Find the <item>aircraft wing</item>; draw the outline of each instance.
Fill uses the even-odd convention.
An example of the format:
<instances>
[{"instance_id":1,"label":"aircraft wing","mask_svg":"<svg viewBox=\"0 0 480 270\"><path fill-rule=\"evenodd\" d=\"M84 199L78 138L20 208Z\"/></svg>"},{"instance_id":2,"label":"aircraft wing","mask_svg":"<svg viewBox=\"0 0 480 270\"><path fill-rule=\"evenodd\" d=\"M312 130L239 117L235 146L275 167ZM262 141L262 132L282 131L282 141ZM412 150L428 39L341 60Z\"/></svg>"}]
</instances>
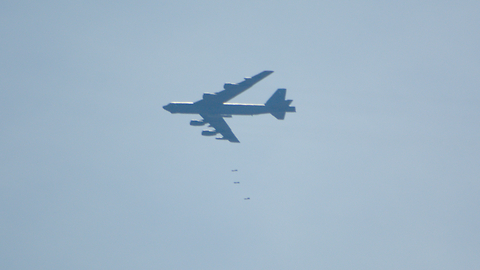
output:
<instances>
[{"instance_id":1,"label":"aircraft wing","mask_svg":"<svg viewBox=\"0 0 480 270\"><path fill-rule=\"evenodd\" d=\"M251 87L255 84L269 75L274 71L264 71L250 78L246 78L241 82L235 84L231 83L224 83L224 90L217 92L213 94L205 93L202 100L195 102L198 103L219 104L224 103L240 94Z\"/></svg>"},{"instance_id":2,"label":"aircraft wing","mask_svg":"<svg viewBox=\"0 0 480 270\"><path fill-rule=\"evenodd\" d=\"M210 126L214 128L216 132L220 133L223 137L221 138L216 138L222 140L227 140L231 142L239 143L239 141L230 128L223 118L219 115L206 115L202 114L200 115L204 118L204 122L206 122L210 124Z\"/></svg>"}]
</instances>

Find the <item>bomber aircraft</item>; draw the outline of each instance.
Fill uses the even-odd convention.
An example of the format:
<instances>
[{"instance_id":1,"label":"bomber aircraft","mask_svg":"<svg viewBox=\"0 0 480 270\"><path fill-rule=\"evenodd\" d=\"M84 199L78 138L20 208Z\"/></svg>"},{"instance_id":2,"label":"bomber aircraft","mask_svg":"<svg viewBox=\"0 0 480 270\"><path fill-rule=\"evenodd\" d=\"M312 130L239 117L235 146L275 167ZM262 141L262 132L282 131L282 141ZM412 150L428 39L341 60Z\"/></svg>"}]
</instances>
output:
<instances>
[{"instance_id":1,"label":"bomber aircraft","mask_svg":"<svg viewBox=\"0 0 480 270\"><path fill-rule=\"evenodd\" d=\"M192 114L198 114L204 119L200 120L191 120L190 125L195 126L201 126L208 124L212 129L202 131L202 136L214 136L220 133L223 137L217 137L218 140L227 140L235 143L239 143L239 141L223 118L226 117L232 117L232 115L253 115L270 113L276 118L280 120L284 119L286 112L296 112L295 107L289 105L293 100L285 100L286 93L286 89L280 88L269 98L265 104L254 104L226 103L272 73L274 71L264 71L250 78L245 78L242 82L234 84L232 83L224 83L224 90L214 93L204 93L202 99L196 102L174 102L162 107L171 113Z\"/></svg>"}]
</instances>

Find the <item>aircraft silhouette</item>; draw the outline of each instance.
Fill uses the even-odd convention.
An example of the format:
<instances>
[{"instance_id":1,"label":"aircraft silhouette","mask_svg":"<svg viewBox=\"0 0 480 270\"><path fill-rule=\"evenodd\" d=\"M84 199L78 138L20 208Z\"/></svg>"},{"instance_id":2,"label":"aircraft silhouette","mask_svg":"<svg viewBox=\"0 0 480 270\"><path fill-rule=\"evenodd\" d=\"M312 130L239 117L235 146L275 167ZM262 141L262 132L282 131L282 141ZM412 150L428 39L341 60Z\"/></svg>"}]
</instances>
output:
<instances>
[{"instance_id":1,"label":"aircraft silhouette","mask_svg":"<svg viewBox=\"0 0 480 270\"><path fill-rule=\"evenodd\" d=\"M239 143L239 141L223 118L226 117L232 117L232 115L253 115L270 113L276 118L280 120L284 119L286 112L296 112L295 107L289 106L292 100L285 100L286 93L286 89L282 88L278 89L268 100L265 104L255 104L225 103L248 89L261 80L270 75L274 71L264 71L250 78L245 78L244 81L235 84L229 83L224 83L224 90L214 93L204 93L202 99L196 102L174 102L162 107L171 113L192 114L198 114L204 119L200 120L191 120L190 125L195 126L202 126L208 123L214 130L202 130L202 136L214 136L219 133L223 136L218 138L218 140L227 140L231 142Z\"/></svg>"}]
</instances>

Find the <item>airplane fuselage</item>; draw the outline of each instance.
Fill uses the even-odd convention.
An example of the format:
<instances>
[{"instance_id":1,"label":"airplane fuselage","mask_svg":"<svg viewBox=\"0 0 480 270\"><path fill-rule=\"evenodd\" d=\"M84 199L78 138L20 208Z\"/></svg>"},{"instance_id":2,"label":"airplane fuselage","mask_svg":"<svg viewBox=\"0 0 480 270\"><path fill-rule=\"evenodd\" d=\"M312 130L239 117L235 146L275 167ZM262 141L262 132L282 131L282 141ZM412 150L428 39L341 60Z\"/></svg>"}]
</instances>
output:
<instances>
[{"instance_id":1,"label":"airplane fuselage","mask_svg":"<svg viewBox=\"0 0 480 270\"><path fill-rule=\"evenodd\" d=\"M195 126L203 126L207 124L209 129L201 131L203 136L214 136L218 134L223 135L215 139L223 140L227 140L233 143L238 143L240 142L223 118L235 115L247 115L272 114L276 119L281 120L285 119L286 112L295 112L295 107L290 106L292 100L286 100L286 88L278 88L273 95L263 104L226 103L230 100L248 89L261 80L274 72L267 70L257 74L238 83L225 83L222 91L211 93L204 93L202 99L195 102L173 102L162 107L173 114L198 114L203 118L199 120L194 119L190 121L190 125Z\"/></svg>"},{"instance_id":2,"label":"airplane fuselage","mask_svg":"<svg viewBox=\"0 0 480 270\"><path fill-rule=\"evenodd\" d=\"M218 105L213 105L195 104L192 102L173 102L163 107L166 110L172 113L189 114L196 114L219 115L254 115L271 113L277 110L276 109L262 104L254 104L232 103L225 103ZM295 107L287 107L282 109L282 111L295 112Z\"/></svg>"}]
</instances>

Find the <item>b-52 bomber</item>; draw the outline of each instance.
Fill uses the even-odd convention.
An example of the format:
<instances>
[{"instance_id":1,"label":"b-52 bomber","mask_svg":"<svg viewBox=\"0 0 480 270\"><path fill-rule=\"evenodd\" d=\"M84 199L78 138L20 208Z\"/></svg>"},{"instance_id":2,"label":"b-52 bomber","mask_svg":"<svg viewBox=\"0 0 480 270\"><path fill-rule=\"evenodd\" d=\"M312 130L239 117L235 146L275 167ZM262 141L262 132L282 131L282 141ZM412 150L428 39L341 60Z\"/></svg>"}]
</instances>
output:
<instances>
[{"instance_id":1,"label":"b-52 bomber","mask_svg":"<svg viewBox=\"0 0 480 270\"><path fill-rule=\"evenodd\" d=\"M202 99L196 102L174 102L162 107L171 113L192 114L198 114L204 119L200 120L191 120L190 125L195 126L201 126L208 124L214 130L203 130L201 134L204 136L214 136L220 133L223 137L217 137L218 140L227 140L235 143L239 143L239 141L223 118L226 117L232 117L232 115L254 115L271 113L275 118L280 120L284 119L286 112L295 112L296 108L290 105L293 100L286 100L286 89L280 88L269 98L265 104L254 104L226 103L272 73L274 71L264 71L250 78L245 78L242 82L234 84L232 83L224 83L224 90L214 93L204 93Z\"/></svg>"}]
</instances>

